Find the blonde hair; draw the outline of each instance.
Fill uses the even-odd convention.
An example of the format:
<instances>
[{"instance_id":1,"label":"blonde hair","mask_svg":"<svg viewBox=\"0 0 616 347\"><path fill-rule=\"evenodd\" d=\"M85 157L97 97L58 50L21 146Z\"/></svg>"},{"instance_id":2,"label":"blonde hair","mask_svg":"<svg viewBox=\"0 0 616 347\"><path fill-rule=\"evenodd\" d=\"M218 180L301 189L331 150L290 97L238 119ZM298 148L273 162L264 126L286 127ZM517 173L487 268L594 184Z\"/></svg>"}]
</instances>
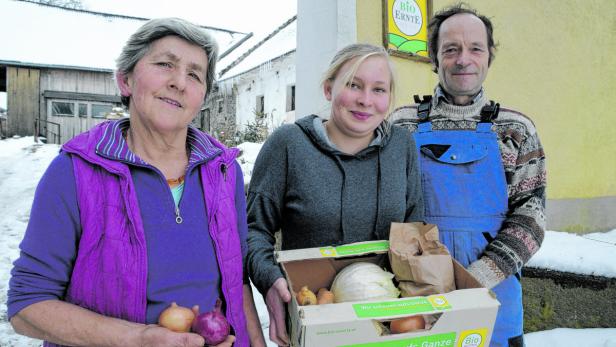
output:
<instances>
[{"instance_id":1,"label":"blonde hair","mask_svg":"<svg viewBox=\"0 0 616 347\"><path fill-rule=\"evenodd\" d=\"M328 68L325 72L320 86L324 87L327 82L332 83L332 89L334 80L341 78L343 83L339 84L345 86L352 81L360 65L369 57L378 56L384 58L387 63L390 75L389 101L387 118L392 110L395 97L395 83L393 65L386 50L382 47L364 43L355 43L347 46L339 50L332 59ZM352 65L343 76L338 76L339 71L346 63L354 60Z\"/></svg>"}]
</instances>

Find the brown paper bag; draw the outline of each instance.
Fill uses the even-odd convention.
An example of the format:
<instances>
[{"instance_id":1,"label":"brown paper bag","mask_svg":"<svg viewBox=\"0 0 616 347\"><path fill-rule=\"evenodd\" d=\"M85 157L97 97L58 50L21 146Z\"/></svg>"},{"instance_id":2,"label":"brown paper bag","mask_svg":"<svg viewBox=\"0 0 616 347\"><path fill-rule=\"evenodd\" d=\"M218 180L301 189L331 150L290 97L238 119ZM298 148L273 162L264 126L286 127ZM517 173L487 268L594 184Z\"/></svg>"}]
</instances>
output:
<instances>
[{"instance_id":1,"label":"brown paper bag","mask_svg":"<svg viewBox=\"0 0 616 347\"><path fill-rule=\"evenodd\" d=\"M455 290L455 286L452 259L448 250L439 240L438 229L436 225L420 223L392 223L390 230L389 260L396 279L400 283L401 297L422 296L449 292Z\"/></svg>"}]
</instances>

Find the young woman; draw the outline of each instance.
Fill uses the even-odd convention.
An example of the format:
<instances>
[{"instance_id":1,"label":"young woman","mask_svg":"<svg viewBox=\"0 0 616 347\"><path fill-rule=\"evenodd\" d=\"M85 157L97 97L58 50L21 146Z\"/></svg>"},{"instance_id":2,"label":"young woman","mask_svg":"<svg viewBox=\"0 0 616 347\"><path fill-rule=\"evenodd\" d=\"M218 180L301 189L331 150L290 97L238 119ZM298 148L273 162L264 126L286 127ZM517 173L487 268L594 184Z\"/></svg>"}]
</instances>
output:
<instances>
[{"instance_id":1,"label":"young woman","mask_svg":"<svg viewBox=\"0 0 616 347\"><path fill-rule=\"evenodd\" d=\"M366 44L353 44L342 49L334 57L322 83L325 98L332 104L328 121L313 114L301 119L294 124L282 126L269 137L259 155L254 168L248 195L248 271L257 288L265 297L270 316L270 339L281 346L289 343L285 325L284 302L290 301L290 293L279 267L274 260L275 231L281 230L283 250L341 244L370 240L387 239L391 222L421 221L423 214L423 206L415 145L412 139L404 129L393 126L386 120L394 96L394 80L390 61L384 48Z\"/></svg>"}]
</instances>

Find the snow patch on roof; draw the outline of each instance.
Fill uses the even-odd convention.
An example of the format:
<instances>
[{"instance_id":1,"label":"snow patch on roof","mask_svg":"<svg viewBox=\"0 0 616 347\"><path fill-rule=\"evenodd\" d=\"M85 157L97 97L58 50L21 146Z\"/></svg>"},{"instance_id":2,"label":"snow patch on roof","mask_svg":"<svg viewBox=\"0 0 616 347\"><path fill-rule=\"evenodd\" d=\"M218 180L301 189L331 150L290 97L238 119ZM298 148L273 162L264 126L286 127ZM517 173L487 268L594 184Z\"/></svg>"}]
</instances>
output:
<instances>
[{"instance_id":1,"label":"snow patch on roof","mask_svg":"<svg viewBox=\"0 0 616 347\"><path fill-rule=\"evenodd\" d=\"M294 16L279 27L270 34L252 37L222 60L221 59L219 70L222 74L218 79L222 81L233 77L263 65L283 55L296 50L297 16Z\"/></svg>"},{"instance_id":2,"label":"snow patch on roof","mask_svg":"<svg viewBox=\"0 0 616 347\"><path fill-rule=\"evenodd\" d=\"M115 70L115 60L126 41L147 19L85 11L73 10L21 1L0 0L0 12L2 16L0 28L4 38L0 52L0 61L6 64L67 67L78 68ZM216 28L206 28L217 41L222 53L247 34Z\"/></svg>"}]
</instances>

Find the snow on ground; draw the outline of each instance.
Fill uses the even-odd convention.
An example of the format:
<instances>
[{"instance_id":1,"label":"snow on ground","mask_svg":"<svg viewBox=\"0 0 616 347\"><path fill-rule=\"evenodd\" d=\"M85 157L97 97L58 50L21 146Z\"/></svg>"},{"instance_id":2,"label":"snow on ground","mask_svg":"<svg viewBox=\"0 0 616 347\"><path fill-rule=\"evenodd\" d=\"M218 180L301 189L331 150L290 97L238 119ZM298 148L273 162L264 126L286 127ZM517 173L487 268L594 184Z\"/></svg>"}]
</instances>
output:
<instances>
[{"instance_id":1,"label":"snow on ground","mask_svg":"<svg viewBox=\"0 0 616 347\"><path fill-rule=\"evenodd\" d=\"M616 347L616 329L570 329L561 328L551 330L525 334L525 343L527 347L546 347L555 346L566 347L570 346L589 347Z\"/></svg>"},{"instance_id":2,"label":"snow on ground","mask_svg":"<svg viewBox=\"0 0 616 347\"><path fill-rule=\"evenodd\" d=\"M580 274L600 276L616 278L616 230L604 233L594 233L582 235L572 234L563 232L547 231L542 245L538 252L531 259L526 265L533 267L562 271Z\"/></svg>"},{"instance_id":3,"label":"snow on ground","mask_svg":"<svg viewBox=\"0 0 616 347\"><path fill-rule=\"evenodd\" d=\"M51 145L35 144L32 136L25 138L0 140L0 210L2 214L0 222L0 346L40 346L39 342L14 334L11 327L6 321L6 298L12 262L19 256L18 246L24 233L29 216L33 195L38 181L51 160L59 151L59 145Z\"/></svg>"},{"instance_id":4,"label":"snow on ground","mask_svg":"<svg viewBox=\"0 0 616 347\"><path fill-rule=\"evenodd\" d=\"M58 152L60 146L35 143L32 137L0 140L0 209L3 215L0 221L0 346L5 347L40 346L41 342L15 334L7 321L6 312L6 298L12 262L16 259L19 253L18 246L26 227L32 200L37 183L49 163ZM541 250L534 256L529 265L537 267L583 274L612 277L616 278L616 230L605 233L588 234L583 236L548 230ZM616 329L555 329L553 330L527 334L526 347L560 346L616 347ZM261 144L245 143L238 146L242 149L242 156L238 159L244 171L245 182L249 182L255 160ZM253 286L255 301L266 339L268 335L268 315L262 298ZM270 341L269 346L275 346Z\"/></svg>"},{"instance_id":5,"label":"snow on ground","mask_svg":"<svg viewBox=\"0 0 616 347\"><path fill-rule=\"evenodd\" d=\"M252 170L258 154L261 148L262 144L249 142L245 142L237 146L241 151L238 161L240 164L243 173L245 185L249 183L252 175Z\"/></svg>"}]
</instances>

